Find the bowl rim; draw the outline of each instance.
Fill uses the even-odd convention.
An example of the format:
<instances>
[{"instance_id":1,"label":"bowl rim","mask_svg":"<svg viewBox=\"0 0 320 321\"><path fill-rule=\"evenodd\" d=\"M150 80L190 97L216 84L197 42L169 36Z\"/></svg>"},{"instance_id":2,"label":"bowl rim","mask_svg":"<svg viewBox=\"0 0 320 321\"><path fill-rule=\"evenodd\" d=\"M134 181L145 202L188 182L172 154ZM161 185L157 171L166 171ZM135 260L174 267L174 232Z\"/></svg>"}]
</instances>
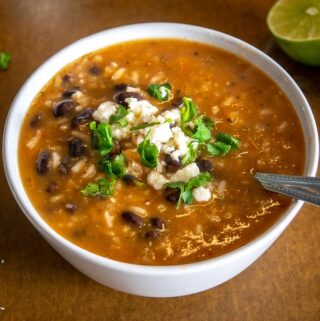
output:
<instances>
[{"instance_id":1,"label":"bowl rim","mask_svg":"<svg viewBox=\"0 0 320 321\"><path fill-rule=\"evenodd\" d=\"M5 174L10 188L13 195L20 208L28 219L36 229L44 233L46 237L56 242L61 246L87 260L112 269L129 273L148 275L174 275L210 269L213 265L217 267L233 261L235 257L246 256L248 252L254 252L256 248L269 242L287 226L301 208L304 202L302 201L293 201L287 210L265 231L254 239L238 248L217 257L211 258L196 262L183 264L171 265L147 265L124 262L101 256L82 248L66 239L54 230L41 216L33 206L28 197L27 198L30 204L26 204L16 190L16 185L21 184L24 191L22 182L17 183L13 178L12 173L13 168L10 164L10 153L9 155L10 144L8 132L9 125L13 120L13 113L17 109L19 97L25 91L31 80L37 77L39 72L59 56L96 37L116 32L129 32L135 29L144 28L152 29L175 28L187 29L192 32L196 32L215 36L226 39L235 45L246 49L263 58L268 63L272 65L285 77L302 101L304 106L304 111L309 119L311 126L311 132L318 138L318 134L316 124L312 111L305 97L299 87L287 72L276 62L264 53L255 47L235 37L212 29L187 24L160 22L155 23L143 23L133 24L107 29L90 35L73 42L57 52L39 66L28 78L21 87L13 101L8 112L4 128L2 151ZM305 170L309 176L316 176L319 154L319 144L318 139L313 139L310 143L314 149L313 158L310 159L309 164L305 163ZM126 41L148 39L180 39L177 37L164 35L153 37L140 37L112 43L111 45L115 45ZM184 39L207 44L215 47L208 42L197 40L184 36ZM17 140L19 140L21 132L20 126L17 136ZM43 86L54 76L51 76L41 85ZM82 53L77 58L71 59L74 61L87 53ZM99 49L91 49L88 53L98 50ZM18 162L18 155L16 150L15 154ZM110 45L102 45L101 48L107 47ZM57 72L64 67L59 67L56 72ZM302 125L303 132L305 137L305 131ZM221 48L226 51L229 50Z\"/></svg>"}]
</instances>

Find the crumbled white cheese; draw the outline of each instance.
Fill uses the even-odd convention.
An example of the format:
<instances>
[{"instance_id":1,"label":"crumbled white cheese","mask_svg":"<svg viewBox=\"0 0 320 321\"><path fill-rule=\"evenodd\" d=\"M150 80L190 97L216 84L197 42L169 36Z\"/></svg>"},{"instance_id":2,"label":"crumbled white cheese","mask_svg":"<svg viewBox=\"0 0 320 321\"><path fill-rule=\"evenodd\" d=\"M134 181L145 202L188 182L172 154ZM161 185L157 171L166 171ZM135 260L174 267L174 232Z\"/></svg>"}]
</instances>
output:
<instances>
[{"instance_id":1,"label":"crumbled white cheese","mask_svg":"<svg viewBox=\"0 0 320 321\"><path fill-rule=\"evenodd\" d=\"M162 123L167 122L170 124L175 124L179 125L180 123L181 116L180 115L180 111L178 108L174 108L174 109L164 111L161 114L154 118L153 122L158 122Z\"/></svg>"},{"instance_id":2,"label":"crumbled white cheese","mask_svg":"<svg viewBox=\"0 0 320 321\"><path fill-rule=\"evenodd\" d=\"M112 137L118 140L126 139L126 138L130 137L131 133L129 128L127 127L121 127L121 125L119 124L113 124L112 126L111 124L112 136Z\"/></svg>"},{"instance_id":3,"label":"crumbled white cheese","mask_svg":"<svg viewBox=\"0 0 320 321\"><path fill-rule=\"evenodd\" d=\"M133 113L126 116L127 121L131 124L134 123L147 123L152 121L152 116L158 112L158 108L152 105L149 101L145 100L141 100L139 101L135 98L127 98L125 101L127 104L128 102L129 110Z\"/></svg>"},{"instance_id":4,"label":"crumbled white cheese","mask_svg":"<svg viewBox=\"0 0 320 321\"><path fill-rule=\"evenodd\" d=\"M168 110L163 112L162 114L165 119L171 119L174 123L178 123L179 124L181 119L180 110L177 108L173 108L175 109Z\"/></svg>"},{"instance_id":5,"label":"crumbled white cheese","mask_svg":"<svg viewBox=\"0 0 320 321\"><path fill-rule=\"evenodd\" d=\"M178 160L187 153L189 149L188 145L190 141L190 138L184 134L180 127L173 127L171 130L173 135L173 139L169 141L170 142L162 147L164 148L162 148L165 153L169 153L173 159Z\"/></svg>"},{"instance_id":6,"label":"crumbled white cheese","mask_svg":"<svg viewBox=\"0 0 320 321\"><path fill-rule=\"evenodd\" d=\"M183 168L184 169L179 170L170 177L170 181L174 182L181 181L187 183L190 179L199 175L200 173L200 171L196 163L192 163Z\"/></svg>"},{"instance_id":7,"label":"crumbled white cheese","mask_svg":"<svg viewBox=\"0 0 320 321\"><path fill-rule=\"evenodd\" d=\"M194 199L198 202L202 202L209 201L211 198L211 193L209 189L202 186L199 187L195 188L194 188L192 192Z\"/></svg>"},{"instance_id":8,"label":"crumbled white cheese","mask_svg":"<svg viewBox=\"0 0 320 321\"><path fill-rule=\"evenodd\" d=\"M175 149L175 147L170 144L164 144L162 147L162 151L166 154L171 154Z\"/></svg>"},{"instance_id":9,"label":"crumbled white cheese","mask_svg":"<svg viewBox=\"0 0 320 321\"><path fill-rule=\"evenodd\" d=\"M169 182L169 180L167 179L161 174L155 171L151 171L148 175L147 177L147 181L149 185L153 187L154 189L158 190L162 189L163 185Z\"/></svg>"},{"instance_id":10,"label":"crumbled white cheese","mask_svg":"<svg viewBox=\"0 0 320 321\"><path fill-rule=\"evenodd\" d=\"M127 116L125 118L130 125L137 123L136 120L136 115L134 113L130 112L129 108L127 111L129 112Z\"/></svg>"},{"instance_id":11,"label":"crumbled white cheese","mask_svg":"<svg viewBox=\"0 0 320 321\"><path fill-rule=\"evenodd\" d=\"M167 122L162 124L156 125L149 128L146 128L145 133L146 134L150 131L150 139L151 143L156 145L160 151L163 143L167 143L173 136L170 126Z\"/></svg>"},{"instance_id":12,"label":"crumbled white cheese","mask_svg":"<svg viewBox=\"0 0 320 321\"><path fill-rule=\"evenodd\" d=\"M111 101L107 101L99 105L98 109L93 112L93 118L98 121L102 123L108 123L109 121L110 116L114 114L115 113L117 108L115 103Z\"/></svg>"}]
</instances>

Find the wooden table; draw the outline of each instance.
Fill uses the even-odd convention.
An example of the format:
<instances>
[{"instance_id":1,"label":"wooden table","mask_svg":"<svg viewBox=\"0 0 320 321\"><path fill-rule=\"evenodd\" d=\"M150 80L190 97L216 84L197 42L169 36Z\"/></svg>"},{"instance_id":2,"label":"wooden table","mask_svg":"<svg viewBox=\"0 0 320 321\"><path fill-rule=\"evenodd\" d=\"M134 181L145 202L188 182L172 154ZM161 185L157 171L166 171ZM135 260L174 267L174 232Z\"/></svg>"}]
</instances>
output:
<instances>
[{"instance_id":1,"label":"wooden table","mask_svg":"<svg viewBox=\"0 0 320 321\"><path fill-rule=\"evenodd\" d=\"M93 320L138 320L153 321L175 320L179 321L196 320L247 320L290 320L309 321L320 320L320 209L306 204L291 225L270 250L248 269L227 283L206 292L190 296L170 299L152 299L123 294L97 284L81 274L60 257L40 236L23 215L11 195L1 166L0 212L0 320ZM81 37L115 26L146 21L172 21L194 24L219 30L243 39L264 51L281 64L294 78L307 96L319 123L320 118L320 68L308 67L296 63L286 56L273 42L265 22L267 13L274 0L203 0L195 1L181 0L150 1L74 0L70 1L58 0L0 0L0 51L9 51L14 55L9 70L0 73L0 122L2 131L8 109L19 88L34 69L58 50Z\"/></svg>"}]
</instances>

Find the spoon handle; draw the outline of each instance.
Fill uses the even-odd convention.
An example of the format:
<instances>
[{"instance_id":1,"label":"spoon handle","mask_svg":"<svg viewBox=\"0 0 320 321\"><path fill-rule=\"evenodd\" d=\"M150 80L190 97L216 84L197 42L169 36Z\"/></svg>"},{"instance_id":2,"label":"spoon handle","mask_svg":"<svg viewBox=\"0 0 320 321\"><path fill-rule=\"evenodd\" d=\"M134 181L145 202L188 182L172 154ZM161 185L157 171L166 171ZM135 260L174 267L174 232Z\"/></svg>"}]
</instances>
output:
<instances>
[{"instance_id":1,"label":"spoon handle","mask_svg":"<svg viewBox=\"0 0 320 321\"><path fill-rule=\"evenodd\" d=\"M265 189L271 191L276 192L301 200L308 202L312 204L320 206L320 177L297 176L281 175L265 173L256 173L255 177L262 185Z\"/></svg>"}]
</instances>

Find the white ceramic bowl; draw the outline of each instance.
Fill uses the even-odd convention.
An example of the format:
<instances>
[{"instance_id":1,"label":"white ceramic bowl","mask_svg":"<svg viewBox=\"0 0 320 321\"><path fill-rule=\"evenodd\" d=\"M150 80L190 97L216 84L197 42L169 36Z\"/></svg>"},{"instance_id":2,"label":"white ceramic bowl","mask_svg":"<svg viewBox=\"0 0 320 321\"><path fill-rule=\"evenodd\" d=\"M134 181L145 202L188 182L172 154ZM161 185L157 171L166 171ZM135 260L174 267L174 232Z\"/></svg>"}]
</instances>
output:
<instances>
[{"instance_id":1,"label":"white ceramic bowl","mask_svg":"<svg viewBox=\"0 0 320 321\"><path fill-rule=\"evenodd\" d=\"M130 40L148 38L175 38L192 40L209 44L235 54L252 63L274 80L288 97L296 110L303 127L307 155L304 175L315 176L318 160L318 136L315 121L308 103L299 88L288 74L275 62L263 53L247 43L222 33L204 28L189 25L166 23L150 23L126 26L103 31L80 40L63 49L48 60L33 73L23 86L15 98L8 115L4 133L3 151L5 170L8 181L15 198L28 219L48 242L69 262L81 272L100 283L115 289L137 295L156 297L172 297L190 294L205 290L221 284L244 270L258 258L277 238L284 230L295 216L304 203L299 201L294 202L278 221L267 231L253 241L238 249L217 258L211 259L196 263L173 266L147 266L123 263L99 256L85 250L68 241L51 229L33 207L25 192L19 175L18 158L18 149L19 131L25 115L33 99L46 83L65 65L88 53L107 46Z\"/></svg>"}]
</instances>

